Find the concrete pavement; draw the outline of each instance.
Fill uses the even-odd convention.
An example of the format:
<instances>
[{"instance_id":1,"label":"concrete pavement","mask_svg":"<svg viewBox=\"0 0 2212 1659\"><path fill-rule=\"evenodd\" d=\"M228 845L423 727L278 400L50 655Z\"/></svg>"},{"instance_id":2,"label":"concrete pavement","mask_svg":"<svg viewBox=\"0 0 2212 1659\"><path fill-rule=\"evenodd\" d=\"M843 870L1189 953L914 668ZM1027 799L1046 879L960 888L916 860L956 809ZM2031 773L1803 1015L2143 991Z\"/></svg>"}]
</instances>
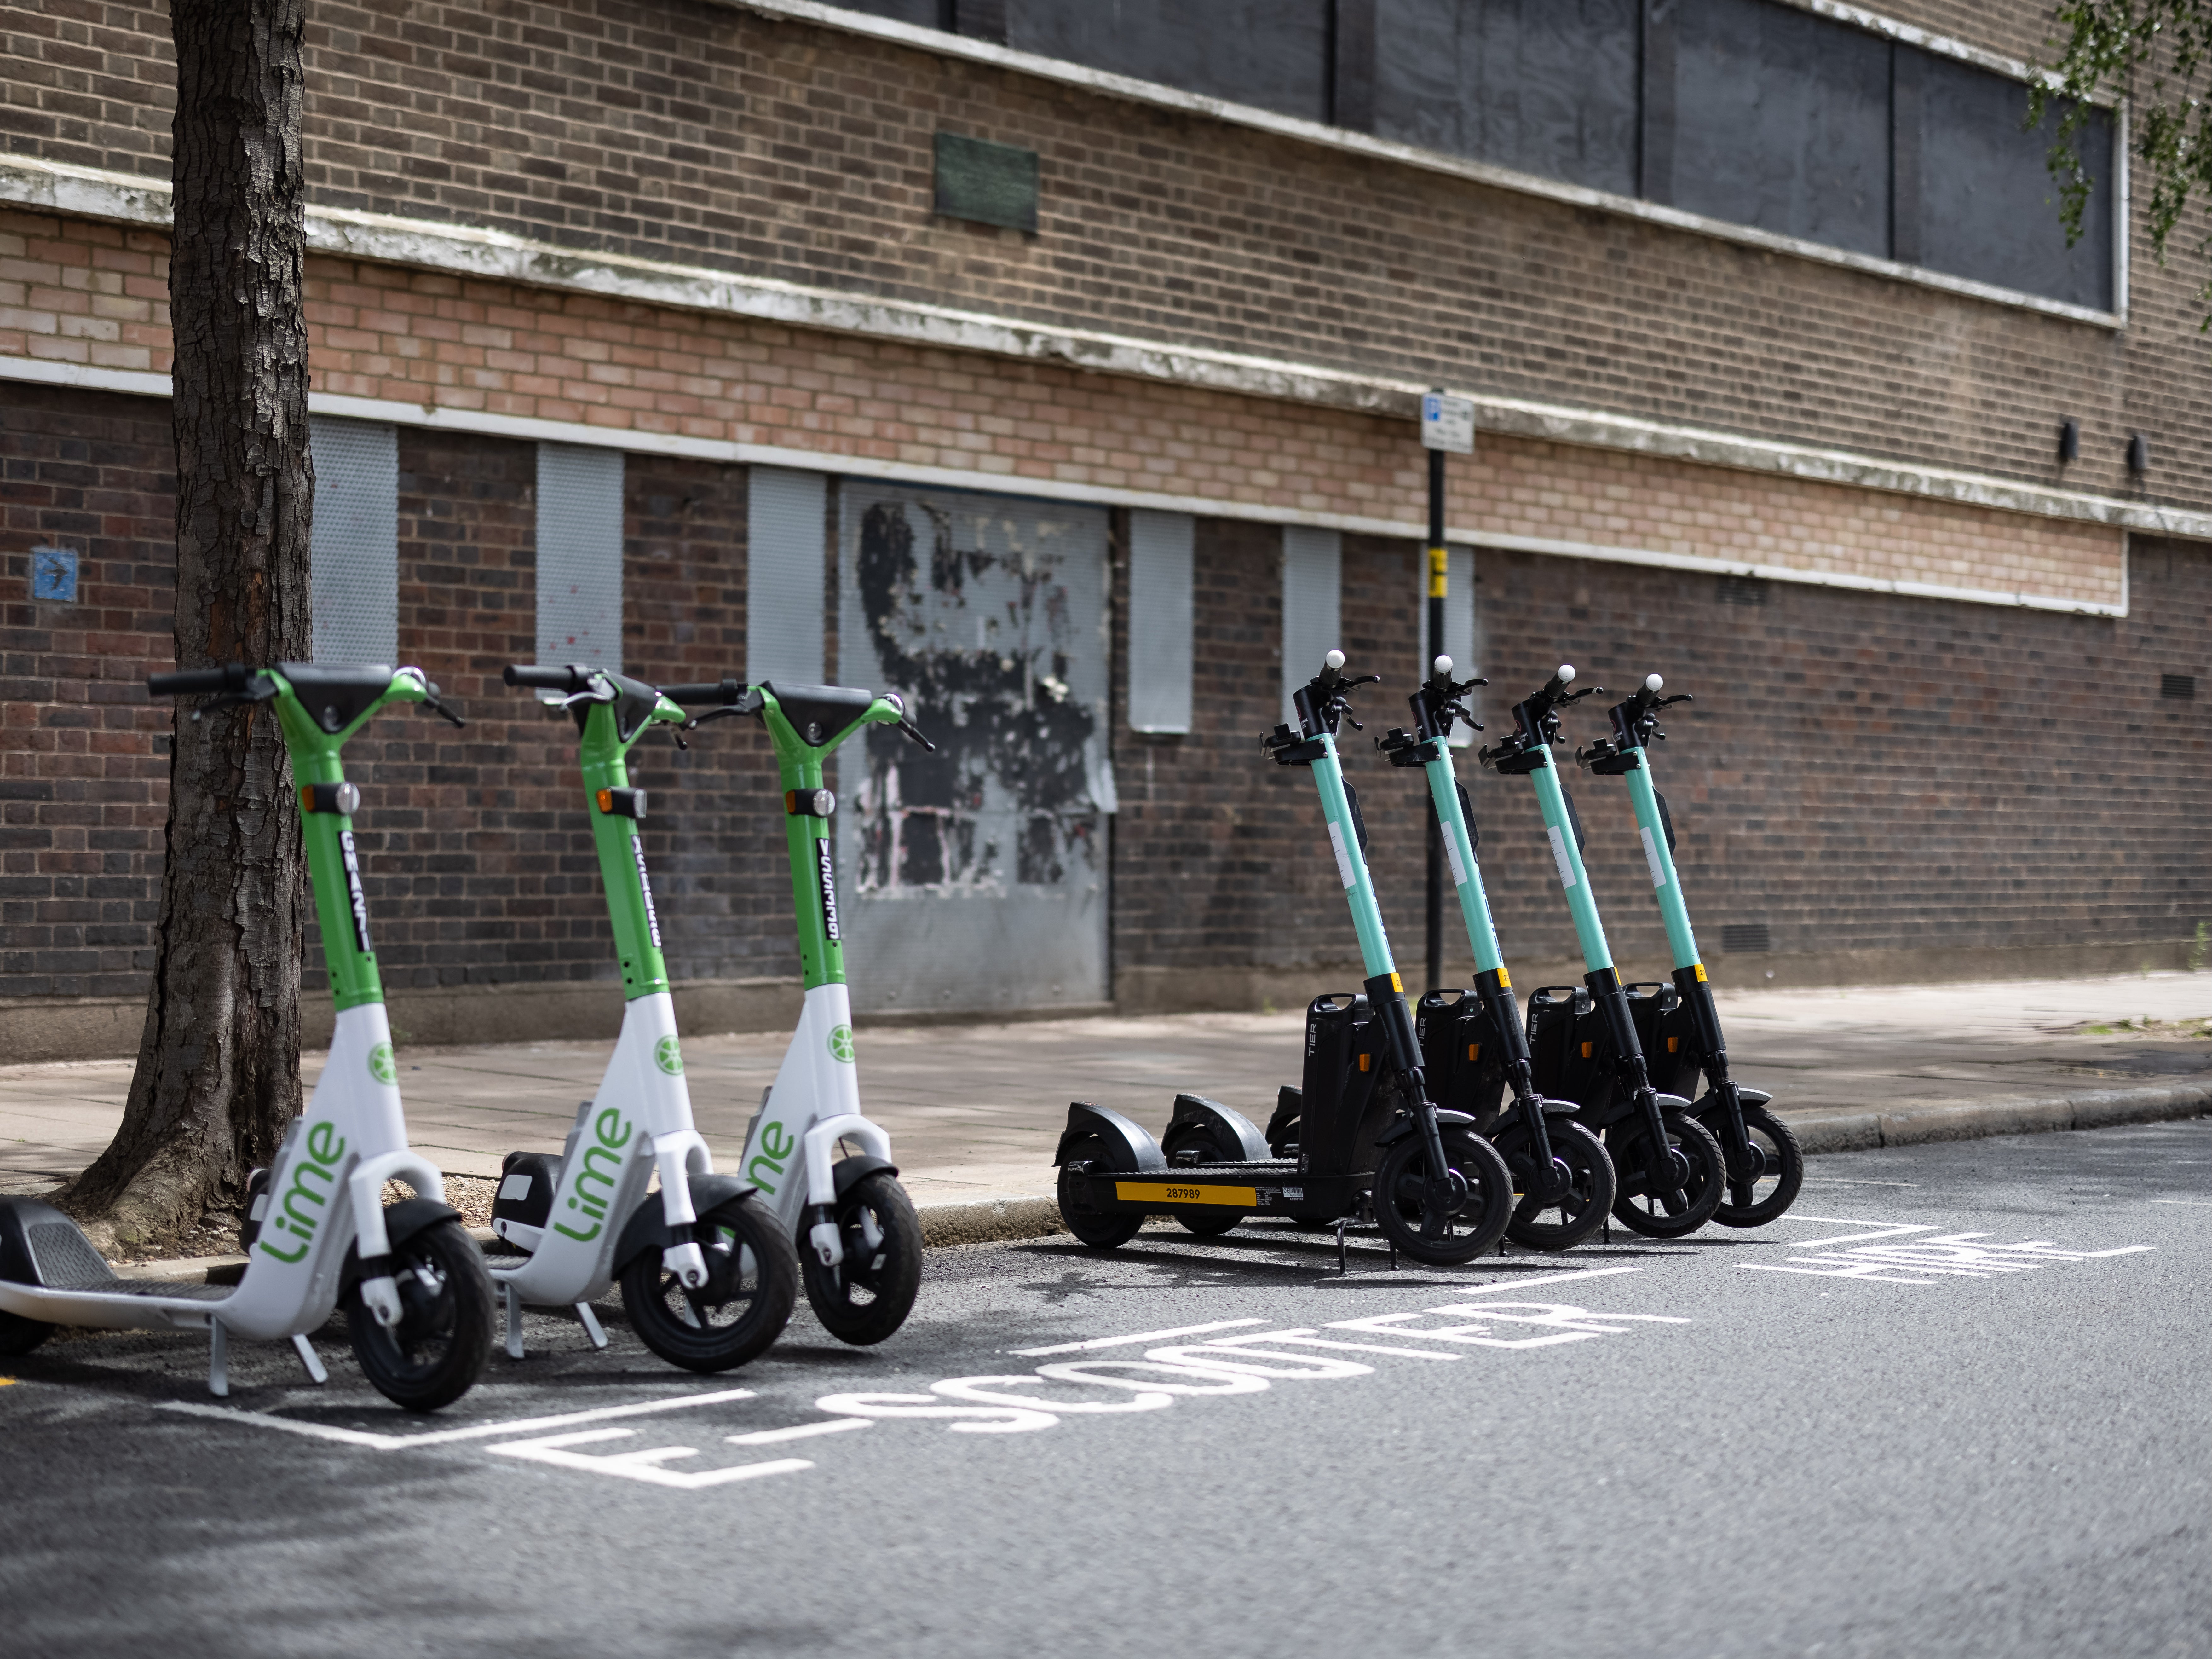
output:
<instances>
[{"instance_id":1,"label":"concrete pavement","mask_svg":"<svg viewBox=\"0 0 2212 1659\"><path fill-rule=\"evenodd\" d=\"M1719 1003L1740 1078L1765 1088L1818 1150L2112 1121L2068 1102L2153 1102L2131 1115L2179 1115L2191 1091L2212 1088L2212 975L2199 971L2068 980L1720 993ZM920 1205L1034 1199L1051 1191L1050 1153L1071 1098L1110 1105L1158 1128L1177 1090L1202 1091L1265 1121L1279 1084L1297 1081L1302 1015L1292 1012L859 1030L863 1104L891 1135L904 1180ZM401 1079L412 1139L451 1173L490 1177L508 1150L558 1150L579 1100L595 1091L611 1042L403 1049ZM112 1139L130 1082L129 1061L0 1067L0 1190L41 1190L82 1169ZM785 1036L750 1034L685 1038L684 1053L696 1115L717 1159L734 1161L747 1123L781 1060ZM2168 1112L2154 1103L2167 1094L2185 1103ZM311 1083L323 1056L302 1061Z\"/></svg>"}]
</instances>

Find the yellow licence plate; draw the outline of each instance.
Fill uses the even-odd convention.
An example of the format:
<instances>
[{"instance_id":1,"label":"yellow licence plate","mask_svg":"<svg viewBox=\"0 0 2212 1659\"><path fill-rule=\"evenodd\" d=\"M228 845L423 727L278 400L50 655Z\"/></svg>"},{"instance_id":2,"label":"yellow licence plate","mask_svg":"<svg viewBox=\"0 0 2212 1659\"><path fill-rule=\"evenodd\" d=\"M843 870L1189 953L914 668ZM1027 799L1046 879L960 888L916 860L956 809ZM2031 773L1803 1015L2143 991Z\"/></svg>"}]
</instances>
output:
<instances>
[{"instance_id":1,"label":"yellow licence plate","mask_svg":"<svg viewBox=\"0 0 2212 1659\"><path fill-rule=\"evenodd\" d=\"M1255 1188L1247 1186L1192 1185L1163 1182L1123 1181L1116 1183L1116 1198L1125 1201L1221 1206L1251 1210L1259 1207Z\"/></svg>"}]
</instances>

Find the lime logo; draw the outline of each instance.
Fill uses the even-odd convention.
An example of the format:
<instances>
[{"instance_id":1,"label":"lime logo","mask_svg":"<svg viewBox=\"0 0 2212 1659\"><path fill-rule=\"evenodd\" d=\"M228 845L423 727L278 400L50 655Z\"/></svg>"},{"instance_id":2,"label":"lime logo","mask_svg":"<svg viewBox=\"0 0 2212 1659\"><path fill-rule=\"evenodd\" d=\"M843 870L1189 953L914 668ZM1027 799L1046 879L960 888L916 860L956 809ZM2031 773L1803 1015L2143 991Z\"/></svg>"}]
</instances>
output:
<instances>
[{"instance_id":1,"label":"lime logo","mask_svg":"<svg viewBox=\"0 0 2212 1659\"><path fill-rule=\"evenodd\" d=\"M681 1074L684 1069L678 1037L672 1035L659 1039L654 1050L655 1062L663 1072L672 1075Z\"/></svg>"},{"instance_id":2,"label":"lime logo","mask_svg":"<svg viewBox=\"0 0 2212 1659\"><path fill-rule=\"evenodd\" d=\"M828 1040L829 1050L835 1060L846 1063L852 1063L854 1057L853 1035L850 1025L841 1024L832 1029Z\"/></svg>"},{"instance_id":3,"label":"lime logo","mask_svg":"<svg viewBox=\"0 0 2212 1659\"><path fill-rule=\"evenodd\" d=\"M387 1042L376 1044L368 1054L368 1066L372 1076L379 1082L389 1085L396 1080L396 1065L392 1046Z\"/></svg>"}]
</instances>

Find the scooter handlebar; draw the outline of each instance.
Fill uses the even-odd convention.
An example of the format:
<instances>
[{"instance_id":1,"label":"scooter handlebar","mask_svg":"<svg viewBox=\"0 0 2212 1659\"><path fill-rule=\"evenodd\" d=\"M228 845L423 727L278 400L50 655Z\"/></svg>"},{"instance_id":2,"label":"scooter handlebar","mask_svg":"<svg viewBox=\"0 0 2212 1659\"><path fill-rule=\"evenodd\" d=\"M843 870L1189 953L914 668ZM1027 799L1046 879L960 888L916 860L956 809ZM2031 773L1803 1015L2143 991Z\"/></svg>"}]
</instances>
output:
<instances>
[{"instance_id":1,"label":"scooter handlebar","mask_svg":"<svg viewBox=\"0 0 2212 1659\"><path fill-rule=\"evenodd\" d=\"M579 664L556 666L508 665L502 672L503 682L510 686L526 686L553 690L572 695L587 690L592 672L589 667Z\"/></svg>"},{"instance_id":2,"label":"scooter handlebar","mask_svg":"<svg viewBox=\"0 0 2212 1659\"><path fill-rule=\"evenodd\" d=\"M208 669L182 670L149 675L147 680L149 694L158 696L244 691L253 672L240 662Z\"/></svg>"},{"instance_id":3,"label":"scooter handlebar","mask_svg":"<svg viewBox=\"0 0 2212 1659\"><path fill-rule=\"evenodd\" d=\"M741 702L750 688L742 682L726 678L719 682L682 684L659 687L661 696L672 702L684 706L731 706Z\"/></svg>"}]
</instances>

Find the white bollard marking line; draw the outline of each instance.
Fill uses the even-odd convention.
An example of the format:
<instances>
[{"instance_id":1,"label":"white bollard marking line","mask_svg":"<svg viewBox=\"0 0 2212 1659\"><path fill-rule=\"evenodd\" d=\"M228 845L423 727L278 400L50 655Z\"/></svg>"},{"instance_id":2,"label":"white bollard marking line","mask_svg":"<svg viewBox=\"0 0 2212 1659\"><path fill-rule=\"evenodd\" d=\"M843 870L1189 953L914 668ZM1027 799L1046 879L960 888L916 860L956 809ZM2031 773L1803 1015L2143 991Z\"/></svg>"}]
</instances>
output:
<instances>
[{"instance_id":1,"label":"white bollard marking line","mask_svg":"<svg viewBox=\"0 0 2212 1659\"><path fill-rule=\"evenodd\" d=\"M496 1424L482 1424L422 1434L398 1436L289 1419L268 1414L182 1401L157 1402L156 1408L296 1434L352 1445L386 1449L436 1445L521 1434L574 1424L647 1414L753 1398L754 1390L734 1389Z\"/></svg>"}]
</instances>

